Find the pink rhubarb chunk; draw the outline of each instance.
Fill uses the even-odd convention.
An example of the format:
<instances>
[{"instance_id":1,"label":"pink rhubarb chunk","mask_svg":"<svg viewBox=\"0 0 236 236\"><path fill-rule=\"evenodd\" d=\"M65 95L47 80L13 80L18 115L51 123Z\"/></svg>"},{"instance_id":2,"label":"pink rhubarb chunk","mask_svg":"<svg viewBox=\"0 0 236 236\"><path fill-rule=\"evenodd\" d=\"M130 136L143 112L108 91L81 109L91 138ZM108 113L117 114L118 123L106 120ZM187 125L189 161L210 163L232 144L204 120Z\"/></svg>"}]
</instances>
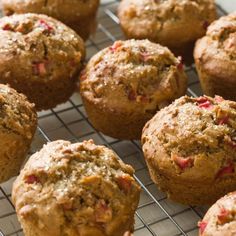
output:
<instances>
[{"instance_id":1,"label":"pink rhubarb chunk","mask_svg":"<svg viewBox=\"0 0 236 236\"><path fill-rule=\"evenodd\" d=\"M213 107L212 103L206 98L204 97L200 97L197 99L198 107L205 109L209 109L209 110L213 108Z\"/></svg>"},{"instance_id":2,"label":"pink rhubarb chunk","mask_svg":"<svg viewBox=\"0 0 236 236\"><path fill-rule=\"evenodd\" d=\"M95 212L95 218L96 222L101 223L105 223L111 220L112 218L112 209L108 206L104 200L99 200L97 204L96 203Z\"/></svg>"},{"instance_id":3,"label":"pink rhubarb chunk","mask_svg":"<svg viewBox=\"0 0 236 236\"><path fill-rule=\"evenodd\" d=\"M231 161L229 161L227 166L221 168L216 175L216 178L219 178L227 174L231 174L234 173L234 163Z\"/></svg>"},{"instance_id":4,"label":"pink rhubarb chunk","mask_svg":"<svg viewBox=\"0 0 236 236\"><path fill-rule=\"evenodd\" d=\"M125 193L129 193L130 190L132 185L131 182L131 180L129 176L123 175L124 176L119 176L117 179L117 181L119 188L123 190Z\"/></svg>"},{"instance_id":5,"label":"pink rhubarb chunk","mask_svg":"<svg viewBox=\"0 0 236 236\"><path fill-rule=\"evenodd\" d=\"M185 158L181 157L177 155L173 155L172 157L175 163L179 166L181 170L186 170L184 169L189 168L193 166L193 159L189 157Z\"/></svg>"},{"instance_id":6,"label":"pink rhubarb chunk","mask_svg":"<svg viewBox=\"0 0 236 236\"><path fill-rule=\"evenodd\" d=\"M208 223L204 221L200 221L199 223L198 221L198 225L200 232L200 234L203 234L206 228Z\"/></svg>"},{"instance_id":7,"label":"pink rhubarb chunk","mask_svg":"<svg viewBox=\"0 0 236 236\"><path fill-rule=\"evenodd\" d=\"M217 220L220 225L224 224L228 222L230 217L230 211L224 208L221 208L220 212L217 217L219 219Z\"/></svg>"},{"instance_id":8,"label":"pink rhubarb chunk","mask_svg":"<svg viewBox=\"0 0 236 236\"><path fill-rule=\"evenodd\" d=\"M39 183L40 182L38 177L34 175L30 175L26 177L25 182L25 183L30 184Z\"/></svg>"},{"instance_id":9,"label":"pink rhubarb chunk","mask_svg":"<svg viewBox=\"0 0 236 236\"><path fill-rule=\"evenodd\" d=\"M122 44L120 41L117 41L110 47L109 48L113 53L116 52L119 47L123 45Z\"/></svg>"},{"instance_id":10,"label":"pink rhubarb chunk","mask_svg":"<svg viewBox=\"0 0 236 236\"><path fill-rule=\"evenodd\" d=\"M46 32L50 32L49 33L53 31L53 27L48 24L45 20L41 19L39 22L39 25L43 28L44 28Z\"/></svg>"}]
</instances>

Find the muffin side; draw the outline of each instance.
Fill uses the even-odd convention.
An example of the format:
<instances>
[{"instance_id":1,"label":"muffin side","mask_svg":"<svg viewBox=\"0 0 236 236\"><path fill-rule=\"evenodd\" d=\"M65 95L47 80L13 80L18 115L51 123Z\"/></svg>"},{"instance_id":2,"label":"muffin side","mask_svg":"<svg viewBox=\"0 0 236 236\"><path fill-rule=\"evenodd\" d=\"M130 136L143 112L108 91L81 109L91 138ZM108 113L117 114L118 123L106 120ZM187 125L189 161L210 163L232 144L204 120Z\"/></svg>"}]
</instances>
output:
<instances>
[{"instance_id":1,"label":"muffin side","mask_svg":"<svg viewBox=\"0 0 236 236\"><path fill-rule=\"evenodd\" d=\"M146 161L148 165L151 177L161 190L167 193L168 197L172 200L186 204L196 205L209 204L214 202L229 191L233 191L236 183L235 164L235 135L236 123L235 125L236 106L235 102L225 100L218 96L214 98L207 97L191 98L186 96L177 100L172 104L158 112L144 127L142 137L143 150Z\"/></svg>"},{"instance_id":2,"label":"muffin side","mask_svg":"<svg viewBox=\"0 0 236 236\"><path fill-rule=\"evenodd\" d=\"M208 29L206 36L198 40L195 47L194 54L195 61L201 84L204 93L210 96L214 96L216 94L223 96L226 99L236 100L236 93L234 88L236 85L236 21L236 12L235 12L227 16L222 17L218 20L212 23Z\"/></svg>"},{"instance_id":3,"label":"muffin side","mask_svg":"<svg viewBox=\"0 0 236 236\"><path fill-rule=\"evenodd\" d=\"M19 94L13 89L5 85L0 85L0 138L1 142L0 147L0 182L4 182L13 176L17 175L29 149L32 140L36 129L37 123L37 115L33 104L29 103L25 96L23 94Z\"/></svg>"},{"instance_id":4,"label":"muffin side","mask_svg":"<svg viewBox=\"0 0 236 236\"><path fill-rule=\"evenodd\" d=\"M198 222L199 230L199 236L221 236L223 235L232 236L235 234L236 226L235 210L236 200L236 192L231 192L217 201L207 212L204 217L202 221Z\"/></svg>"},{"instance_id":5,"label":"muffin side","mask_svg":"<svg viewBox=\"0 0 236 236\"><path fill-rule=\"evenodd\" d=\"M80 0L80 1L76 0L64 1L63 3L59 0L48 1L36 0L28 0L24 1L16 0L2 0L3 11L5 15L11 15L15 13L19 14L26 13L31 13L44 14L50 16L59 20L67 25L73 29L85 40L86 40L93 31L96 26L96 15L99 4L99 0L90 0L84 1Z\"/></svg>"},{"instance_id":6,"label":"muffin side","mask_svg":"<svg viewBox=\"0 0 236 236\"><path fill-rule=\"evenodd\" d=\"M24 93L30 101L34 102L37 110L47 109L52 108L58 104L67 101L74 91L77 77L82 67L83 61L85 54L84 44L82 40L76 33L66 26L58 21L44 15L28 14L16 15L8 17L4 17L0 19L0 30L1 34L0 41L0 82L9 84L18 91Z\"/></svg>"},{"instance_id":7,"label":"muffin side","mask_svg":"<svg viewBox=\"0 0 236 236\"><path fill-rule=\"evenodd\" d=\"M96 235L107 236L122 236L127 231L133 231L134 215L139 199L140 188L132 176L134 172L132 167L123 163L113 151L103 146L97 146L91 140L80 143L71 144L70 142L60 140L49 143L42 148L39 152L32 155L14 184L12 194L18 217L24 230L25 236L38 235L71 235L92 236Z\"/></svg>"},{"instance_id":8,"label":"muffin side","mask_svg":"<svg viewBox=\"0 0 236 236\"><path fill-rule=\"evenodd\" d=\"M183 69L183 65L180 59L176 58L168 49L157 44L152 43L147 40L129 40L125 41L117 41L111 46L101 51L91 58L80 77L80 91L89 119L96 129L116 138L127 139L139 139L141 135L141 131L146 121L150 119L155 114L157 110L168 104L173 100L181 95L185 94L187 85L187 77Z\"/></svg>"},{"instance_id":9,"label":"muffin side","mask_svg":"<svg viewBox=\"0 0 236 236\"><path fill-rule=\"evenodd\" d=\"M118 14L121 26L127 38L144 39L148 39L152 41L168 47L177 55L181 55L185 53L193 47L195 40L201 37L205 34L207 27L212 21L216 19L216 12L215 3L213 0L195 1L171 0L163 1L143 0L139 1L131 0L122 0L118 9Z\"/></svg>"}]
</instances>

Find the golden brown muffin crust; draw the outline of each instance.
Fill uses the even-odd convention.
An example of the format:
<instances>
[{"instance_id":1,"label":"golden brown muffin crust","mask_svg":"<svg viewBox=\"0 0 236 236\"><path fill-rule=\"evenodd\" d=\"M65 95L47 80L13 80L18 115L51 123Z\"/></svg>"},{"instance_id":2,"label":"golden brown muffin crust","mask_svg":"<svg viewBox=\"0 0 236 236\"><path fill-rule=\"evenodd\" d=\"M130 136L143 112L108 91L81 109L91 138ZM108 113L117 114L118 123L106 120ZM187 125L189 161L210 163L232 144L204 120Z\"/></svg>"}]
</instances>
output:
<instances>
[{"instance_id":1,"label":"golden brown muffin crust","mask_svg":"<svg viewBox=\"0 0 236 236\"><path fill-rule=\"evenodd\" d=\"M99 0L45 0L28 0L24 1L18 0L3 0L2 3L3 11L5 15L11 15L14 13L20 14L25 13L31 13L44 14L50 16L59 20L67 25L73 29L85 40L89 37L89 35L95 31L97 25L96 20L96 15L99 4Z\"/></svg>"},{"instance_id":2,"label":"golden brown muffin crust","mask_svg":"<svg viewBox=\"0 0 236 236\"><path fill-rule=\"evenodd\" d=\"M187 78L183 70L183 65L180 59L175 58L173 54L166 48L146 40L129 40L125 41L117 41L111 46L101 51L91 58L80 78L80 92L88 112L89 118L93 121L99 117L103 117L102 113L111 114L110 118L108 117L106 123L104 121L104 127L108 127L112 121L114 126L109 130L117 129L112 133L100 126L99 130L119 138L140 138L141 129L145 123L157 110L166 105L176 98L184 94L186 90ZM132 126L132 123L140 123L126 134L119 134L120 130L124 132ZM92 106L99 108L96 115Z\"/></svg>"},{"instance_id":3,"label":"golden brown muffin crust","mask_svg":"<svg viewBox=\"0 0 236 236\"><path fill-rule=\"evenodd\" d=\"M171 0L123 0L119 6L118 13L121 25L126 35L130 38L144 39L147 38L153 41L172 48L176 48L181 47L187 43L193 42L198 38L204 35L207 27L216 17L216 13L214 0Z\"/></svg>"},{"instance_id":4,"label":"golden brown muffin crust","mask_svg":"<svg viewBox=\"0 0 236 236\"><path fill-rule=\"evenodd\" d=\"M195 59L197 64L199 62L203 70L209 75L224 79L235 81L236 79L236 12L235 12L227 16L222 17L218 20L211 24L207 31L206 36L201 39L197 41L194 54Z\"/></svg>"},{"instance_id":5,"label":"golden brown muffin crust","mask_svg":"<svg viewBox=\"0 0 236 236\"><path fill-rule=\"evenodd\" d=\"M19 94L13 89L5 85L0 84L0 146L0 182L3 182L16 175L17 175L29 149L30 144L32 140L36 129L37 123L37 116L34 105L29 102L23 94Z\"/></svg>"},{"instance_id":6,"label":"golden brown muffin crust","mask_svg":"<svg viewBox=\"0 0 236 236\"><path fill-rule=\"evenodd\" d=\"M207 204L215 200L229 191L235 184L235 169L236 125L235 121L236 111L236 103L231 101L223 100L220 96L213 98L208 97L192 98L186 96L177 100L171 105L158 112L146 125L143 130L142 139L144 154L151 174L154 182L158 183L163 190L168 192L170 198L189 204ZM185 192L179 195L174 195L178 189L183 188ZM172 183L175 182L175 187Z\"/></svg>"},{"instance_id":7,"label":"golden brown muffin crust","mask_svg":"<svg viewBox=\"0 0 236 236\"><path fill-rule=\"evenodd\" d=\"M66 141L57 141L49 143L31 157L14 184L13 189L13 199L19 219L27 236L35 235L40 235L49 236L53 235L108 236L121 236L127 231L133 231L134 213L138 204L140 188L132 176L134 172L131 166L124 164L113 151L103 146L96 146L91 140L73 144Z\"/></svg>"},{"instance_id":8,"label":"golden brown muffin crust","mask_svg":"<svg viewBox=\"0 0 236 236\"><path fill-rule=\"evenodd\" d=\"M198 223L199 229L199 236L234 236L236 232L236 192L232 192L223 197L216 202L208 211L204 217L203 220Z\"/></svg>"},{"instance_id":9,"label":"golden brown muffin crust","mask_svg":"<svg viewBox=\"0 0 236 236\"><path fill-rule=\"evenodd\" d=\"M64 102L73 93L76 77L81 69L85 51L82 39L73 31L58 21L44 15L28 14L16 15L1 18L0 23L0 81L3 83L8 83L19 91L25 93L29 99L35 103L38 110L43 109L47 109L53 107L59 103ZM50 92L51 98L47 97Z\"/></svg>"}]
</instances>

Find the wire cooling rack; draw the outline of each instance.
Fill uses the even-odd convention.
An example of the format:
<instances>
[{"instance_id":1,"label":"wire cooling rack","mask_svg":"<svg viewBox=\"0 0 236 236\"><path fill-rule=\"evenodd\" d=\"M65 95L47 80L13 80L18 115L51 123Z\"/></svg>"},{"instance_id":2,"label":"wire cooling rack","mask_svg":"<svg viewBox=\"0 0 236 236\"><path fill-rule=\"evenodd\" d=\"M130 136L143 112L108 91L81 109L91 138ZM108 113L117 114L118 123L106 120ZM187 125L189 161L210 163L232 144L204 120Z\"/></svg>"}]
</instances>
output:
<instances>
[{"instance_id":1,"label":"wire cooling rack","mask_svg":"<svg viewBox=\"0 0 236 236\"><path fill-rule=\"evenodd\" d=\"M110 138L95 130L89 122L81 100L79 94L74 94L68 102L51 110L40 112L38 129L30 153L31 154L40 149L42 145L52 140L63 139L69 140L73 142L85 140L92 138L96 144L106 145L116 151L123 161L132 165L136 169L135 177L141 186L142 190L139 205L135 217L135 236L175 236L179 235L184 236L198 236L197 222L203 217L206 210L204 207L193 207L174 203L168 200L165 194L159 191L150 178L142 155L140 143L137 141L123 141ZM102 49L112 44L115 40L124 38L120 29L118 19L116 15L117 6L119 1L113 0L107 0L102 2L98 15L98 26L96 34L86 43L87 49L87 59ZM22 236L24 235L16 216L11 200L11 188L15 177L7 182L0 185L0 236ZM194 96L201 95L200 86L194 65L185 68L189 78L188 95ZM227 14L222 8L218 6L219 15Z\"/></svg>"}]
</instances>

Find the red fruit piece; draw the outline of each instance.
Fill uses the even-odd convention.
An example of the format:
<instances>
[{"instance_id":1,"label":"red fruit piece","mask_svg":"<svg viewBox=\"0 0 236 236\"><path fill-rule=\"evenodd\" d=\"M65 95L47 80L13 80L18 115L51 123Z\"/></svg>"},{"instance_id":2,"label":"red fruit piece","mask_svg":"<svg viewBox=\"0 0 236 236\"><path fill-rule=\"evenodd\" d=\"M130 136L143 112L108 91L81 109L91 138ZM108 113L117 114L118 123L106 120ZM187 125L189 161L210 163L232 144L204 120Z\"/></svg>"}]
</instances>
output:
<instances>
[{"instance_id":1,"label":"red fruit piece","mask_svg":"<svg viewBox=\"0 0 236 236\"><path fill-rule=\"evenodd\" d=\"M53 31L53 27L48 24L45 20L41 19L40 21L39 19L39 26L43 28L44 28L45 31L49 33Z\"/></svg>"},{"instance_id":2,"label":"red fruit piece","mask_svg":"<svg viewBox=\"0 0 236 236\"><path fill-rule=\"evenodd\" d=\"M12 31L13 30L12 26L8 23L6 24L2 27L3 30L8 31Z\"/></svg>"},{"instance_id":3,"label":"red fruit piece","mask_svg":"<svg viewBox=\"0 0 236 236\"><path fill-rule=\"evenodd\" d=\"M205 109L212 109L213 107L212 103L206 98L204 97L200 97L197 99L198 107Z\"/></svg>"},{"instance_id":4,"label":"red fruit piece","mask_svg":"<svg viewBox=\"0 0 236 236\"><path fill-rule=\"evenodd\" d=\"M217 124L220 125L227 124L229 120L229 116L226 116L217 120Z\"/></svg>"},{"instance_id":5,"label":"red fruit piece","mask_svg":"<svg viewBox=\"0 0 236 236\"><path fill-rule=\"evenodd\" d=\"M198 221L198 225L200 232L200 234L203 234L206 228L208 223L204 221L200 221L199 223Z\"/></svg>"},{"instance_id":6,"label":"red fruit piece","mask_svg":"<svg viewBox=\"0 0 236 236\"><path fill-rule=\"evenodd\" d=\"M42 76L48 73L47 72L47 71L45 62L36 62L38 63L33 63L33 73L34 75L38 75Z\"/></svg>"},{"instance_id":7,"label":"red fruit piece","mask_svg":"<svg viewBox=\"0 0 236 236\"><path fill-rule=\"evenodd\" d=\"M121 45L122 47L122 42L121 41L117 41L110 47L108 48L114 53Z\"/></svg>"},{"instance_id":8,"label":"red fruit piece","mask_svg":"<svg viewBox=\"0 0 236 236\"><path fill-rule=\"evenodd\" d=\"M214 98L215 101L219 103L223 102L225 100L220 96L216 95Z\"/></svg>"},{"instance_id":9,"label":"red fruit piece","mask_svg":"<svg viewBox=\"0 0 236 236\"><path fill-rule=\"evenodd\" d=\"M183 59L180 55L178 58L179 62L177 65L177 69L179 70L183 70L184 66L183 63Z\"/></svg>"},{"instance_id":10,"label":"red fruit piece","mask_svg":"<svg viewBox=\"0 0 236 236\"><path fill-rule=\"evenodd\" d=\"M229 222L230 218L230 211L222 207L220 210L220 212L217 217L217 221L219 225L220 224L221 225L226 223Z\"/></svg>"},{"instance_id":11,"label":"red fruit piece","mask_svg":"<svg viewBox=\"0 0 236 236\"><path fill-rule=\"evenodd\" d=\"M234 163L232 161L228 161L228 162L227 166L222 167L218 172L216 175L216 178L219 178L227 174L231 174L234 173Z\"/></svg>"},{"instance_id":12,"label":"red fruit piece","mask_svg":"<svg viewBox=\"0 0 236 236\"><path fill-rule=\"evenodd\" d=\"M95 208L95 221L99 223L104 223L109 222L112 218L112 209L108 206L104 200L99 200L96 205Z\"/></svg>"},{"instance_id":13,"label":"red fruit piece","mask_svg":"<svg viewBox=\"0 0 236 236\"><path fill-rule=\"evenodd\" d=\"M25 178L25 183L30 184L39 183L40 182L38 177L34 175L30 175Z\"/></svg>"},{"instance_id":14,"label":"red fruit piece","mask_svg":"<svg viewBox=\"0 0 236 236\"><path fill-rule=\"evenodd\" d=\"M176 165L177 164L180 168L182 170L186 170L184 169L189 168L193 166L193 162L194 162L192 158L189 157L185 158L181 157L177 155L173 154L172 157L172 158Z\"/></svg>"},{"instance_id":15,"label":"red fruit piece","mask_svg":"<svg viewBox=\"0 0 236 236\"><path fill-rule=\"evenodd\" d=\"M132 183L131 185L131 177L127 175L122 175L124 176L119 176L117 179L117 181L119 188L123 190L126 194L129 193L130 189L131 190Z\"/></svg>"},{"instance_id":16,"label":"red fruit piece","mask_svg":"<svg viewBox=\"0 0 236 236\"><path fill-rule=\"evenodd\" d=\"M206 31L209 25L209 22L208 21L204 21L203 23L203 27Z\"/></svg>"}]
</instances>

